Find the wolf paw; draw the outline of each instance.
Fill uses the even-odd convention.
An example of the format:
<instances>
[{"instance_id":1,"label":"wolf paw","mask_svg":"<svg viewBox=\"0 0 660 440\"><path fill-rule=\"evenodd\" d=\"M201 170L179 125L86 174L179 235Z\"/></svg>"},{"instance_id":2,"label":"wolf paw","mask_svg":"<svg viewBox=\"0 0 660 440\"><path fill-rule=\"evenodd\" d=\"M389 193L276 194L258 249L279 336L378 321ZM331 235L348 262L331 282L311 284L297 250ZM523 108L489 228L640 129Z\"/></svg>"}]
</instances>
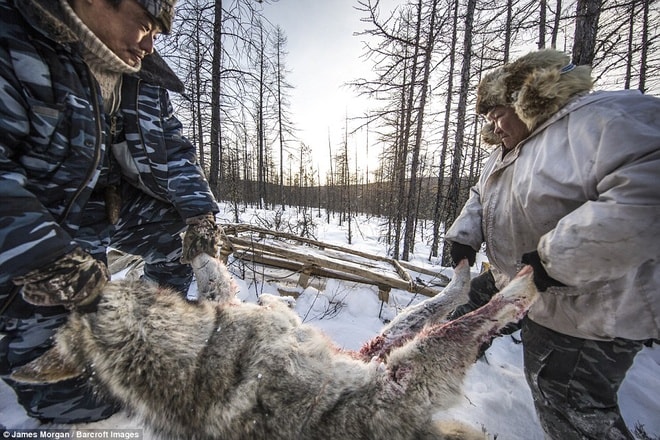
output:
<instances>
[{"instance_id":1,"label":"wolf paw","mask_svg":"<svg viewBox=\"0 0 660 440\"><path fill-rule=\"evenodd\" d=\"M294 298L286 296L277 296L269 294L261 294L257 302L259 306L268 307L274 308L284 305L289 309L294 309L296 302Z\"/></svg>"}]
</instances>

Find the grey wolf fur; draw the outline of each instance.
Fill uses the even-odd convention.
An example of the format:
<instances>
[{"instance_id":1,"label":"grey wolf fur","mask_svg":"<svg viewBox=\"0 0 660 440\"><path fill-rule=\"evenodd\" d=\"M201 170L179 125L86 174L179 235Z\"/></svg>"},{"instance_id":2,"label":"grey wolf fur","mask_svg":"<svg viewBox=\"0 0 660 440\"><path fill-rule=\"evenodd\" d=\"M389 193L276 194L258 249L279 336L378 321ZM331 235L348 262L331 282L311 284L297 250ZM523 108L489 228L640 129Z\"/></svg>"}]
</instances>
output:
<instances>
[{"instance_id":1,"label":"grey wolf fur","mask_svg":"<svg viewBox=\"0 0 660 440\"><path fill-rule=\"evenodd\" d=\"M262 294L260 304L238 303L229 272L219 260L203 254L192 261L201 292L208 298L191 304L172 291L138 281L119 281L108 283L96 313L72 314L68 323L59 331L54 349L14 374L14 379L26 381L54 381L79 372L78 366L84 365L98 387L123 402L164 438L201 439L392 439L484 439L484 434L457 423L436 423L431 417L456 402L466 370L475 360L480 345L508 322L520 319L537 295L528 269L484 307L447 324L442 322L455 301L450 297L464 294L469 282L469 266L464 262L456 268L453 282L440 294L401 314L359 352L342 351L317 329L303 323L284 300Z\"/></svg>"}]
</instances>

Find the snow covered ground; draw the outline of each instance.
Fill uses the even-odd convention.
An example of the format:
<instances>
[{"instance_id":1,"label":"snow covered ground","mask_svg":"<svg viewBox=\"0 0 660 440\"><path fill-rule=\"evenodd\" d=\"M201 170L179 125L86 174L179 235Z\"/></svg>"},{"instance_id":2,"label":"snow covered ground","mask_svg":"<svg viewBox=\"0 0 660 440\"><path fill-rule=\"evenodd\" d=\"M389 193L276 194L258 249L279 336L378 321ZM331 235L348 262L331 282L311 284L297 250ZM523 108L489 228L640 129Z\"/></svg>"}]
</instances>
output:
<instances>
[{"instance_id":1,"label":"snow covered ground","mask_svg":"<svg viewBox=\"0 0 660 440\"><path fill-rule=\"evenodd\" d=\"M485 432L485 438L504 440L542 440L543 436L534 411L532 399L525 380L522 368L522 346L515 342L519 335L497 337L483 359L476 362L469 372L464 385L464 395L459 404L441 417L461 420ZM382 319L391 319L402 307L423 299L402 291L392 291L389 303L381 307L375 287L329 279L322 290L308 286L297 300L296 309L306 322L321 329L340 346L349 349L358 349L364 341L377 334L383 324ZM660 438L660 347L646 348L638 355L621 388L619 396L622 413L630 429L640 424L651 438ZM10 429L63 428L63 426L40 426L36 420L29 418L18 404L11 389L0 380L0 424ZM365 252L385 256L384 246L378 239L380 232L380 220L361 217L357 222L351 248ZM340 229L335 222L328 224L321 218L314 218L317 240L347 247L345 224ZM122 412L107 420L76 427L87 429L144 429L140 424ZM238 279L241 299L253 302L260 293L277 293L275 286L257 281ZM418 243L415 250L416 256L411 260L413 264L451 276L452 270L427 261L429 251L424 243ZM241 221L253 224L258 216L261 227L274 213L246 211ZM228 212L219 214L220 221L231 221ZM142 439L155 438L145 428ZM485 258L480 254L473 273ZM419 274L424 280L430 277Z\"/></svg>"}]
</instances>

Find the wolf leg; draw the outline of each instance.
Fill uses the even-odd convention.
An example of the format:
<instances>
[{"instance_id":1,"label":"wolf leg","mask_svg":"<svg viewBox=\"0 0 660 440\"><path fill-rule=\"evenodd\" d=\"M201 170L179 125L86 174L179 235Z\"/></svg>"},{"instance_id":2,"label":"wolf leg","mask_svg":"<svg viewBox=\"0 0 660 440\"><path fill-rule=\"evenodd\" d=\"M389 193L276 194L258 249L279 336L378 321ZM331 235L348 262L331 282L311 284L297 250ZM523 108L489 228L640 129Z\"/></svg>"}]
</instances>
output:
<instances>
[{"instance_id":1,"label":"wolf leg","mask_svg":"<svg viewBox=\"0 0 660 440\"><path fill-rule=\"evenodd\" d=\"M462 260L456 268L450 283L437 295L427 299L414 306L406 308L389 323L378 336L364 344L360 352L363 359L369 360L375 357L382 359L394 348L402 345L411 339L426 326L435 324L445 321L448 314L459 304L465 300L470 287L470 269L467 260Z\"/></svg>"},{"instance_id":2,"label":"wolf leg","mask_svg":"<svg viewBox=\"0 0 660 440\"><path fill-rule=\"evenodd\" d=\"M522 318L536 298L538 294L532 280L532 269L526 266L513 280L486 305L454 321L424 329L414 340L392 351L386 362L392 392L397 395L397 405L448 407L454 403L452 397L458 397L465 373L476 358L480 345L508 323Z\"/></svg>"},{"instance_id":3,"label":"wolf leg","mask_svg":"<svg viewBox=\"0 0 660 440\"><path fill-rule=\"evenodd\" d=\"M225 303L233 301L237 292L237 287L230 274L226 266L220 260L205 253L200 253L192 259L191 264L197 283L199 293L201 298L217 301L221 303Z\"/></svg>"}]
</instances>

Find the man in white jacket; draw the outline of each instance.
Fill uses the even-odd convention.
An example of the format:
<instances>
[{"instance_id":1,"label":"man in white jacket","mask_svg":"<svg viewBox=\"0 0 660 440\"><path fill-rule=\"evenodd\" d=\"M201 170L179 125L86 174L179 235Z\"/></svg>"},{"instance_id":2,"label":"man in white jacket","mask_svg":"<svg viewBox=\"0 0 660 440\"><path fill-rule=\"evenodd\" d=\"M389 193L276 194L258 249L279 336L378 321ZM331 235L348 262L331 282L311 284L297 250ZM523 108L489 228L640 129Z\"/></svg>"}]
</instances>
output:
<instances>
[{"instance_id":1,"label":"man in white jacket","mask_svg":"<svg viewBox=\"0 0 660 440\"><path fill-rule=\"evenodd\" d=\"M526 375L546 437L553 439L633 439L619 412L616 392L644 342L660 337L660 99L635 91L593 92L590 67L572 65L568 56L555 50L539 50L526 55L485 75L478 88L477 112L488 119L484 139L499 145L485 164L483 174L458 218L446 234L455 262L465 257L472 263L477 250L484 242L497 288L502 288L524 263L533 266L535 282L542 294L524 321L522 334Z\"/></svg>"}]
</instances>

